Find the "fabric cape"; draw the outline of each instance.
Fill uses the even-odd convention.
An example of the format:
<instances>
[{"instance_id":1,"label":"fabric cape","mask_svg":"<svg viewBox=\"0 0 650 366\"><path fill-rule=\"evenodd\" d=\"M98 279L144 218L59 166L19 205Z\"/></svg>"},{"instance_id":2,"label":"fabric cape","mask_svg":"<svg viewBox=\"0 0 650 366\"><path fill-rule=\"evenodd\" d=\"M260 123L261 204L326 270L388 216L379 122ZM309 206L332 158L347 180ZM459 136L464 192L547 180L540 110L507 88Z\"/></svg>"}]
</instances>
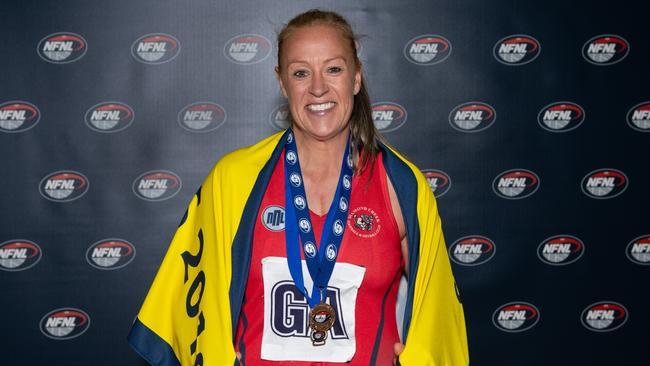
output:
<instances>
[{"instance_id":1,"label":"fabric cape","mask_svg":"<svg viewBox=\"0 0 650 366\"><path fill-rule=\"evenodd\" d=\"M157 366L200 365L238 365L233 340L241 309L252 252L252 238L259 207L271 174L283 148L287 131L272 135L252 146L229 153L216 164L193 198L180 224L128 337L129 344L151 364ZM414 165L385 145L380 144L386 171L396 191L407 229L409 261L409 281L403 327L404 349L398 360L402 366L451 365L468 365L469 360L463 308L458 295L445 245L435 199L425 178Z\"/></svg>"}]
</instances>

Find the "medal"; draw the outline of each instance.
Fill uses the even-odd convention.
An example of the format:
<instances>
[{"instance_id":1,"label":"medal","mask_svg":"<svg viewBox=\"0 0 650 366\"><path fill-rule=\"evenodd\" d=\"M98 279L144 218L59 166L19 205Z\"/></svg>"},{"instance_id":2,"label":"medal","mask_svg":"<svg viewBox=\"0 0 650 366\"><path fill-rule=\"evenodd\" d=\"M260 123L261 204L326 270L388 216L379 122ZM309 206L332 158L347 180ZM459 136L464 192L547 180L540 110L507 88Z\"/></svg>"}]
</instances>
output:
<instances>
[{"instance_id":1,"label":"medal","mask_svg":"<svg viewBox=\"0 0 650 366\"><path fill-rule=\"evenodd\" d=\"M349 139L345 149L336 192L332 203L328 211L321 238L319 248L313 244L316 243L308 207L296 146L293 134L290 129L286 136L285 155L285 235L288 267L296 287L307 299L310 307L309 320L310 336L313 346L324 346L329 331L336 321L336 311L331 305L326 303L327 293L327 285L332 274L345 230L351 193L352 169L352 160L349 155ZM304 285L301 260L301 250L307 265L308 271L313 281L311 296Z\"/></svg>"}]
</instances>

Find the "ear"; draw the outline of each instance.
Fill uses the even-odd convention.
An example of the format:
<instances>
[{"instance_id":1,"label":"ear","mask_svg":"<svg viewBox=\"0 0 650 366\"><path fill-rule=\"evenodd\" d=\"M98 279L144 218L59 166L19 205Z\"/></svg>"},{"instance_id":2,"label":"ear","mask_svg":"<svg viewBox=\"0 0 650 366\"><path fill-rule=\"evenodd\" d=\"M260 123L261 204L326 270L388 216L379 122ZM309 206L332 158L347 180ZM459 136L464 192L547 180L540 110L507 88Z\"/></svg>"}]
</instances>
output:
<instances>
[{"instance_id":1,"label":"ear","mask_svg":"<svg viewBox=\"0 0 650 366\"><path fill-rule=\"evenodd\" d=\"M359 63L359 65L356 69L354 79L354 86L353 91L354 89L354 95L356 95L359 93L361 86L362 78L361 63Z\"/></svg>"},{"instance_id":2,"label":"ear","mask_svg":"<svg viewBox=\"0 0 650 366\"><path fill-rule=\"evenodd\" d=\"M279 83L280 88L282 95L286 98L288 98L286 90L283 83L281 75L279 66L277 66L276 65L275 70L276 77Z\"/></svg>"}]
</instances>

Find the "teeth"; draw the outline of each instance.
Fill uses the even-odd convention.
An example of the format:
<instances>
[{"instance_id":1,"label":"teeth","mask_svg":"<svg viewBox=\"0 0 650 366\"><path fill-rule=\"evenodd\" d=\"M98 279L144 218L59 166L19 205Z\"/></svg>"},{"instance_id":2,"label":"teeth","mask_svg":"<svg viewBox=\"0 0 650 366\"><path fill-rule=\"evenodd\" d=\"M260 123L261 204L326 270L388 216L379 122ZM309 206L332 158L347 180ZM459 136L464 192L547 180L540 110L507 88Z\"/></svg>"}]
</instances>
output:
<instances>
[{"instance_id":1,"label":"teeth","mask_svg":"<svg viewBox=\"0 0 650 366\"><path fill-rule=\"evenodd\" d=\"M311 104L307 106L307 108L313 111L323 111L332 108L334 105L334 103L330 102L326 102L328 103L316 104Z\"/></svg>"}]
</instances>

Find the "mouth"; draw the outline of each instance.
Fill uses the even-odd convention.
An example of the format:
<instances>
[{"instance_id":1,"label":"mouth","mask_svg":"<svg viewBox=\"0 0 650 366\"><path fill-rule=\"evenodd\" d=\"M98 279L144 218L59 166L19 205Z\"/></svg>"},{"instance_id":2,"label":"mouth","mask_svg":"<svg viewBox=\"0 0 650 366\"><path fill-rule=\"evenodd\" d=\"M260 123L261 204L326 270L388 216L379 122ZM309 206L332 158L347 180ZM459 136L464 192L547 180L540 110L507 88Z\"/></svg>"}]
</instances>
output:
<instances>
[{"instance_id":1,"label":"mouth","mask_svg":"<svg viewBox=\"0 0 650 366\"><path fill-rule=\"evenodd\" d=\"M335 106L336 103L332 102L324 102L326 103L314 104L310 104L306 106L306 109L312 112L317 113L324 113L331 109Z\"/></svg>"}]
</instances>

